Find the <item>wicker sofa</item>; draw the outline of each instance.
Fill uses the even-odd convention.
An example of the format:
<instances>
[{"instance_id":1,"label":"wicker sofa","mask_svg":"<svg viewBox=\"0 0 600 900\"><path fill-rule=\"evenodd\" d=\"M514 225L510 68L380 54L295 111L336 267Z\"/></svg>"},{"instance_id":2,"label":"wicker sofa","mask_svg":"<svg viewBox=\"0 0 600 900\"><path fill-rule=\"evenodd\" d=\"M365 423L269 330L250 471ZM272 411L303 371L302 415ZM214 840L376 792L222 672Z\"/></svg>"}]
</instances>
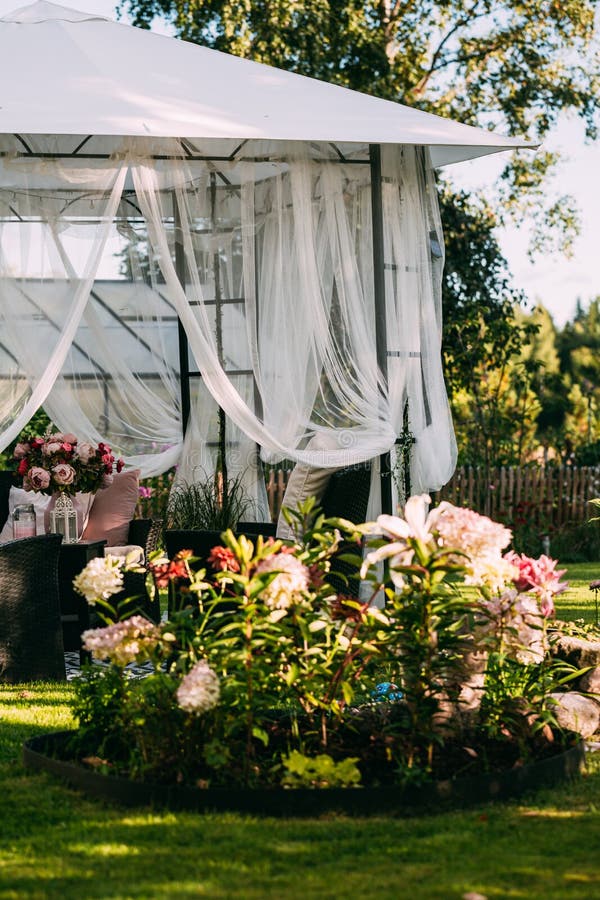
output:
<instances>
[{"instance_id":1,"label":"wicker sofa","mask_svg":"<svg viewBox=\"0 0 600 900\"><path fill-rule=\"evenodd\" d=\"M145 575L141 573L125 573L124 590L113 599L118 600L128 596L139 596L139 609L145 615L155 621L159 621L160 617L159 601L157 595L153 600L146 594ZM132 519L129 524L127 543L143 547L147 557L155 549L160 535L160 524L150 519ZM8 516L9 504L9 495L11 486L17 486L17 482L12 472L6 471L0 471L0 525L5 522Z\"/></svg>"},{"instance_id":2,"label":"wicker sofa","mask_svg":"<svg viewBox=\"0 0 600 900\"><path fill-rule=\"evenodd\" d=\"M58 576L59 553L62 540L61 535L43 535L14 541L0 545L0 681L12 683L43 680L64 680L66 676L64 659Z\"/></svg>"}]
</instances>

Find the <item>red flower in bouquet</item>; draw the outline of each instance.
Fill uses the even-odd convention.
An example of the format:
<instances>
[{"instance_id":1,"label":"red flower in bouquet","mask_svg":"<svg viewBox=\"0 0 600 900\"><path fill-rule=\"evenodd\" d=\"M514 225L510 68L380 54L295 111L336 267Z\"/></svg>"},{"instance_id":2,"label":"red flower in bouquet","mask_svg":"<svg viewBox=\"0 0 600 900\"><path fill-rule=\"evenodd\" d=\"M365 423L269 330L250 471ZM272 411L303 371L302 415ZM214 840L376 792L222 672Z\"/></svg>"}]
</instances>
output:
<instances>
[{"instance_id":1,"label":"red flower in bouquet","mask_svg":"<svg viewBox=\"0 0 600 900\"><path fill-rule=\"evenodd\" d=\"M87 442L79 442L74 434L53 433L44 437L37 437L17 444L14 451L14 457L18 461L17 472L23 479L23 487L27 490L49 494L60 492L71 494L78 492L93 493L108 486L112 481L112 475L115 458L109 445L101 441L97 447ZM121 471L125 462L120 458L116 464L117 471Z\"/></svg>"}]
</instances>

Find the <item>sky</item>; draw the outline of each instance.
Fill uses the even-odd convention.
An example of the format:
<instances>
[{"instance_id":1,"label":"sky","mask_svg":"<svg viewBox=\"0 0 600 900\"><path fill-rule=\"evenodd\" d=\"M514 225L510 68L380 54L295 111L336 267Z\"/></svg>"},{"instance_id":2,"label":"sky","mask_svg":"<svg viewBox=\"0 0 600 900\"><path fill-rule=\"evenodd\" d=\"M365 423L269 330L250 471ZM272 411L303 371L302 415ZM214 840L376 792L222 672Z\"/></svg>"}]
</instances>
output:
<instances>
[{"instance_id":1,"label":"sky","mask_svg":"<svg viewBox=\"0 0 600 900\"><path fill-rule=\"evenodd\" d=\"M561 194L573 194L582 222L581 234L574 246L572 259L567 259L561 255L542 257L530 262L526 254L528 225L526 220L499 233L500 246L508 262L515 287L525 290L531 304L541 302L549 309L557 325L561 326L573 316L578 298L586 306L590 299L600 293L600 278L598 271L600 260L600 178L596 175L600 170L600 141L589 146L585 143L583 126L576 118L570 119L564 117L544 143L545 149L558 150L567 157L561 164L554 183L549 184L549 191ZM446 172L458 186L470 190L489 189L503 166L504 153L448 167ZM115 0L62 0L62 5L115 19ZM27 4L18 0L0 0L0 16ZM165 23L156 20L152 29L163 33L170 33Z\"/></svg>"}]
</instances>

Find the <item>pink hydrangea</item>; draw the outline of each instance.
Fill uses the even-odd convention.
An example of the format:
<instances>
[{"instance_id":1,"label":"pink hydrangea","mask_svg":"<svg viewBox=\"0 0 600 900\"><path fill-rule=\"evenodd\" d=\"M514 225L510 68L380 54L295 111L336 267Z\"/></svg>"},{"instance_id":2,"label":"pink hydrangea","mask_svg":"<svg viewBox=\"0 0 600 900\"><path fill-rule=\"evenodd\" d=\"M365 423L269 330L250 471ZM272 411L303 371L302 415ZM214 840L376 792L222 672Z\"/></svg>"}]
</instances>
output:
<instances>
[{"instance_id":1,"label":"pink hydrangea","mask_svg":"<svg viewBox=\"0 0 600 900\"><path fill-rule=\"evenodd\" d=\"M470 509L458 507L444 501L432 514L433 526L438 533L441 544L445 547L459 549L471 559L481 555L499 555L509 544L512 538L512 532L503 525Z\"/></svg>"},{"instance_id":2,"label":"pink hydrangea","mask_svg":"<svg viewBox=\"0 0 600 900\"><path fill-rule=\"evenodd\" d=\"M502 552L508 545L513 537L511 531L501 524L468 508L456 507L444 501L432 514L432 526L437 532L441 546L459 551L463 556L457 556L457 561L465 565L467 572L465 579L466 584L489 587L492 591L502 591L506 585L510 584L515 573L512 564L502 557Z\"/></svg>"}]
</instances>

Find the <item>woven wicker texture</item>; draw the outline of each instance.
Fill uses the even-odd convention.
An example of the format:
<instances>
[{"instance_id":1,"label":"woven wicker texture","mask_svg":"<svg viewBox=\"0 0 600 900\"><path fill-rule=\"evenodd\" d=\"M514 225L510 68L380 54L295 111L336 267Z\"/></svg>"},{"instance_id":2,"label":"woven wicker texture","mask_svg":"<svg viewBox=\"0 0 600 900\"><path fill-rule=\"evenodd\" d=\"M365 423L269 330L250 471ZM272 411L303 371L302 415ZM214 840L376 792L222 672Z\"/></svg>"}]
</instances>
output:
<instances>
[{"instance_id":1,"label":"woven wicker texture","mask_svg":"<svg viewBox=\"0 0 600 900\"><path fill-rule=\"evenodd\" d=\"M154 591L154 596L150 597L147 590L145 573L126 572L124 576L124 589L114 596L110 602L119 602L129 597L137 599L127 610L129 614L140 614L157 623L160 621L160 603L158 592ZM146 563L148 562L149 555L157 549L162 530L162 521L158 519L132 519L129 526L128 544L140 546L144 548Z\"/></svg>"},{"instance_id":2,"label":"woven wicker texture","mask_svg":"<svg viewBox=\"0 0 600 900\"><path fill-rule=\"evenodd\" d=\"M62 680L66 678L62 635L58 580L58 559L62 537L58 535L42 535L0 545L0 681L13 683L27 681L50 680Z\"/></svg>"},{"instance_id":3,"label":"woven wicker texture","mask_svg":"<svg viewBox=\"0 0 600 900\"><path fill-rule=\"evenodd\" d=\"M346 519L356 524L364 522L366 517L371 483L371 469L369 463L342 469L334 472L330 479L320 505L326 517L337 517ZM332 568L327 580L337 592L346 596L357 597L359 590L359 566L338 558L341 554L355 553L360 557L361 547L344 542L332 560Z\"/></svg>"}]
</instances>

